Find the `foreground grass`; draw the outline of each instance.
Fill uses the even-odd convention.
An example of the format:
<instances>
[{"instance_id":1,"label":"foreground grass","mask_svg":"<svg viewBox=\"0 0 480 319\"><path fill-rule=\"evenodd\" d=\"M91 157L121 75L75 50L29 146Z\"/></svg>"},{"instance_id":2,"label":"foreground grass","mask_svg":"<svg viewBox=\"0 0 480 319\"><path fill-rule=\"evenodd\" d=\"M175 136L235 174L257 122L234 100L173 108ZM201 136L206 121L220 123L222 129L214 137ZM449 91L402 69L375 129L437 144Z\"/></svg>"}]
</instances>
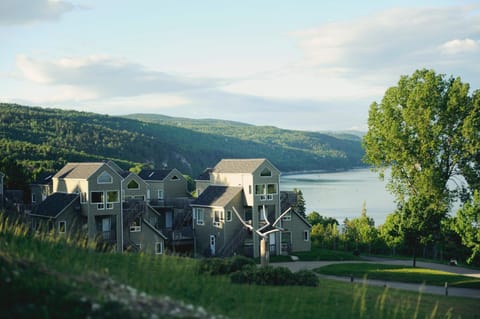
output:
<instances>
[{"instance_id":1,"label":"foreground grass","mask_svg":"<svg viewBox=\"0 0 480 319\"><path fill-rule=\"evenodd\" d=\"M349 263L345 264L338 264L321 267L314 271L323 274L341 276L351 276L363 278L365 276L369 279L375 279L389 281L393 281L413 283L424 283L428 285L444 286L445 282L448 282L449 286L456 287L480 289L480 279L466 276L459 275L447 272L422 268L415 268L403 266L366 263Z\"/></svg>"},{"instance_id":2,"label":"foreground grass","mask_svg":"<svg viewBox=\"0 0 480 319\"><path fill-rule=\"evenodd\" d=\"M84 305L85 296L92 300L100 300L105 291L97 291L94 278L110 278L122 284L129 285L152 296L166 295L204 308L210 313L223 315L234 318L431 318L437 317L458 318L480 318L479 302L473 299L426 295L395 290L322 280L319 287L273 287L230 284L228 277L200 275L196 272L197 261L191 259L167 256L158 257L135 254L98 253L90 249L81 249L70 243L29 237L20 231L4 227L0 224L0 318L18 316L17 308L25 318L33 316L47 318L63 317L80 318L84 316L91 304ZM113 304L109 313L102 313L100 317L122 318L127 316L117 304ZM71 278L83 279L77 281ZM29 306L34 312L29 312Z\"/></svg>"}]
</instances>

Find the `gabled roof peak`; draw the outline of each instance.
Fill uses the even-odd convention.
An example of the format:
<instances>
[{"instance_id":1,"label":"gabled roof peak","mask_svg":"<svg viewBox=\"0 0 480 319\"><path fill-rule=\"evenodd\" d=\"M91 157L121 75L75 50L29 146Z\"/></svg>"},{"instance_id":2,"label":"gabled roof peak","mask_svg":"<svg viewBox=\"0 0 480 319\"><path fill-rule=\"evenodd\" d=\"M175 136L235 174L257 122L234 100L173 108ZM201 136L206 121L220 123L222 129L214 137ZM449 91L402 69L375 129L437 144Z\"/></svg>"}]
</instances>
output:
<instances>
[{"instance_id":1,"label":"gabled roof peak","mask_svg":"<svg viewBox=\"0 0 480 319\"><path fill-rule=\"evenodd\" d=\"M269 163L267 159L263 158L254 158L252 159L223 159L214 167L213 172L216 173L252 173L262 165L267 162Z\"/></svg>"}]
</instances>

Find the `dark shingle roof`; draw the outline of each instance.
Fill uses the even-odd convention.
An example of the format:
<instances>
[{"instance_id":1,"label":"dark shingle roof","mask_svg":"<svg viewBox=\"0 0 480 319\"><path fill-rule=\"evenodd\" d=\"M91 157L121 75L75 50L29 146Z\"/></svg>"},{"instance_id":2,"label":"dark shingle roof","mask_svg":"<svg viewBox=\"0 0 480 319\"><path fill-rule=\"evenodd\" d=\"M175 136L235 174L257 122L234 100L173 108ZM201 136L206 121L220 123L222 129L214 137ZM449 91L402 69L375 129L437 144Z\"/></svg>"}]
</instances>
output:
<instances>
[{"instance_id":1,"label":"dark shingle roof","mask_svg":"<svg viewBox=\"0 0 480 319\"><path fill-rule=\"evenodd\" d=\"M195 201L193 201L192 205L203 206L214 206L223 207L227 205L233 198L243 191L242 187L217 186L216 186L208 186Z\"/></svg>"},{"instance_id":2,"label":"dark shingle roof","mask_svg":"<svg viewBox=\"0 0 480 319\"><path fill-rule=\"evenodd\" d=\"M165 179L171 171L172 170L151 170L143 169L138 175L144 180L157 180L161 181Z\"/></svg>"},{"instance_id":3,"label":"dark shingle roof","mask_svg":"<svg viewBox=\"0 0 480 319\"><path fill-rule=\"evenodd\" d=\"M217 173L252 173L261 165L267 160L263 158L259 158L257 159L223 159L214 167L213 171Z\"/></svg>"},{"instance_id":4,"label":"dark shingle roof","mask_svg":"<svg viewBox=\"0 0 480 319\"><path fill-rule=\"evenodd\" d=\"M79 194L55 193L48 197L42 202L38 206L32 213L32 215L38 215L46 217L55 217L59 214L66 208L71 205L76 201L77 201L79 205Z\"/></svg>"},{"instance_id":5,"label":"dark shingle roof","mask_svg":"<svg viewBox=\"0 0 480 319\"><path fill-rule=\"evenodd\" d=\"M39 174L36 179L32 184L33 185L47 185L52 183L52 179L54 175L53 173L41 173L43 174Z\"/></svg>"}]
</instances>

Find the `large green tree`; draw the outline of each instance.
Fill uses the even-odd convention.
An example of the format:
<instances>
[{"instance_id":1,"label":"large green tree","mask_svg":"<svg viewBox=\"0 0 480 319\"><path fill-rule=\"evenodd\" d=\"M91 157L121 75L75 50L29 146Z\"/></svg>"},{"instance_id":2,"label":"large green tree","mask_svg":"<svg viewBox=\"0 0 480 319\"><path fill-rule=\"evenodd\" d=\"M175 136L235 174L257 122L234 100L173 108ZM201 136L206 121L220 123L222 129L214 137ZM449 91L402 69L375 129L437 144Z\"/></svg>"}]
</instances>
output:
<instances>
[{"instance_id":1,"label":"large green tree","mask_svg":"<svg viewBox=\"0 0 480 319\"><path fill-rule=\"evenodd\" d=\"M470 167L479 145L478 124L478 108L474 104L475 96L469 94L470 87L459 78L448 77L425 69L416 71L410 76L402 76L397 85L388 89L380 103L374 102L370 108L368 123L369 129L363 140L366 152L365 160L379 171L382 177L386 167L392 168L388 187L395 197L399 208L401 228L405 239L413 249L414 257L419 245L425 244L439 237L441 221L445 216L459 188L447 187L447 183L462 174L462 168Z\"/></svg>"},{"instance_id":2,"label":"large green tree","mask_svg":"<svg viewBox=\"0 0 480 319\"><path fill-rule=\"evenodd\" d=\"M472 252L470 256L467 260L470 264L476 257L480 256L480 196L478 192L475 192L471 201L467 202L457 213L455 220L454 226L456 231L462 239L462 243L471 249Z\"/></svg>"}]
</instances>

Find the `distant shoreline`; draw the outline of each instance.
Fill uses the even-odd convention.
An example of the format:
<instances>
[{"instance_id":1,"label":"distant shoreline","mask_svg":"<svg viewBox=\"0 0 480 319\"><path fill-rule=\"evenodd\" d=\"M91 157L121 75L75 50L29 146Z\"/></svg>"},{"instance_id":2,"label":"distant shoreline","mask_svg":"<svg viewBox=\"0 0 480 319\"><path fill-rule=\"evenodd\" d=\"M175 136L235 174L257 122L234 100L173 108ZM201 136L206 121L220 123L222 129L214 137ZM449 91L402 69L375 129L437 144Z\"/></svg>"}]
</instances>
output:
<instances>
[{"instance_id":1,"label":"distant shoreline","mask_svg":"<svg viewBox=\"0 0 480 319\"><path fill-rule=\"evenodd\" d=\"M281 172L281 176L295 175L308 174L316 174L329 173L344 172L359 169L368 169L371 167L367 166L359 166L357 167L347 168L329 169L315 170L311 170L295 171Z\"/></svg>"}]
</instances>

